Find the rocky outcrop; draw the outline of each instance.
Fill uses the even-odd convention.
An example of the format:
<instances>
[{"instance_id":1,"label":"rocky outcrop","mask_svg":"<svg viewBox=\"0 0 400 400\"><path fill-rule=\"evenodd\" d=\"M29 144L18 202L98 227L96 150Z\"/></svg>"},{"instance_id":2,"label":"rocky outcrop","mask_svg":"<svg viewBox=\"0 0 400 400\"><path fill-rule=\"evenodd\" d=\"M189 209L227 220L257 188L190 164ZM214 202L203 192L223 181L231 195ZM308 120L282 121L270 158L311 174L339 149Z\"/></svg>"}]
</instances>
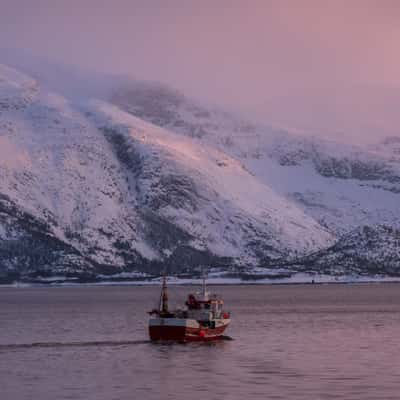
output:
<instances>
[{"instance_id":1,"label":"rocky outcrop","mask_svg":"<svg viewBox=\"0 0 400 400\"><path fill-rule=\"evenodd\" d=\"M400 230L389 226L380 225L376 226L366 226L360 227L340 238L335 245L307 256L296 262L291 267L299 271L303 271L336 275L365 275L369 276L378 275L400 276Z\"/></svg>"}]
</instances>

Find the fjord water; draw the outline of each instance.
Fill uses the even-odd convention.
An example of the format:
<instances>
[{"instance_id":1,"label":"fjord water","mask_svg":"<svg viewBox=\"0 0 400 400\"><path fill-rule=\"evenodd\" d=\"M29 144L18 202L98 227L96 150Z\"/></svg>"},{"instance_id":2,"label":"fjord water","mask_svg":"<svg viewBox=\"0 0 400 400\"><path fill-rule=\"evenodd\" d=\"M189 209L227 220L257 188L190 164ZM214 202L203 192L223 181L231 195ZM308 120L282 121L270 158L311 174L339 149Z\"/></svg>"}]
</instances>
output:
<instances>
[{"instance_id":1,"label":"fjord water","mask_svg":"<svg viewBox=\"0 0 400 400\"><path fill-rule=\"evenodd\" d=\"M232 323L227 332L234 340L210 344L178 344L168 345L152 344L147 341L147 311L155 306L160 291L157 287L124 286L36 288L0 288L0 400L53 399L117 400L132 399L357 399L399 399L400 388L400 284L365 284L356 285L219 286L212 289L223 296L232 316ZM194 287L170 287L171 302L180 303Z\"/></svg>"}]
</instances>

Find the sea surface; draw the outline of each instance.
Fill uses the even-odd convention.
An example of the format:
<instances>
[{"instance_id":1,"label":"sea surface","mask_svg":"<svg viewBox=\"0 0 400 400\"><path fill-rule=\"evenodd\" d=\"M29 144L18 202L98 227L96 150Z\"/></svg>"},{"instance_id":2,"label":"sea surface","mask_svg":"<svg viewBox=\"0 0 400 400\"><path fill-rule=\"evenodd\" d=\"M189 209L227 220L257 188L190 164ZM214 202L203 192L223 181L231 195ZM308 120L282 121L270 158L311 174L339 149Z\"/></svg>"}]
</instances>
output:
<instances>
[{"instance_id":1,"label":"sea surface","mask_svg":"<svg viewBox=\"0 0 400 400\"><path fill-rule=\"evenodd\" d=\"M159 288L133 286L0 288L0 400L47 400L70 399L94 400L199 399L308 399L384 400L400 398L400 284L327 285L219 286L211 288L225 299L226 307L232 314L232 322L227 332L233 339L213 344L154 344L147 341L147 312L156 305L159 295ZM171 286L170 291L171 303L181 303L188 292L193 292L197 288Z\"/></svg>"}]
</instances>

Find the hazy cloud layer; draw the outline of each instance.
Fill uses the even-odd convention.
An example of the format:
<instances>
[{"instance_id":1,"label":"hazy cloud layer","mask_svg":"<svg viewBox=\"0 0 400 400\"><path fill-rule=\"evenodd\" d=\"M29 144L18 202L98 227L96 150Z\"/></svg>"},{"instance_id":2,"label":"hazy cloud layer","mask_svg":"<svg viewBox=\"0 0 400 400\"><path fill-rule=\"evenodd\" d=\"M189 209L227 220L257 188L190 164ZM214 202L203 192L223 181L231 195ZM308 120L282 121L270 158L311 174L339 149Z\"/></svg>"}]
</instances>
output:
<instances>
[{"instance_id":1,"label":"hazy cloud layer","mask_svg":"<svg viewBox=\"0 0 400 400\"><path fill-rule=\"evenodd\" d=\"M0 0L0 47L19 47L62 61L102 71L130 74L139 78L156 79L169 83L192 95L237 108L267 121L319 134L349 138L354 141L378 139L386 135L398 135L399 118L397 110L400 98L400 50L400 1L285 0L270 1L264 0L204 0L200 1L174 0L116 0L112 1L90 0L70 1L54 0Z\"/></svg>"}]
</instances>

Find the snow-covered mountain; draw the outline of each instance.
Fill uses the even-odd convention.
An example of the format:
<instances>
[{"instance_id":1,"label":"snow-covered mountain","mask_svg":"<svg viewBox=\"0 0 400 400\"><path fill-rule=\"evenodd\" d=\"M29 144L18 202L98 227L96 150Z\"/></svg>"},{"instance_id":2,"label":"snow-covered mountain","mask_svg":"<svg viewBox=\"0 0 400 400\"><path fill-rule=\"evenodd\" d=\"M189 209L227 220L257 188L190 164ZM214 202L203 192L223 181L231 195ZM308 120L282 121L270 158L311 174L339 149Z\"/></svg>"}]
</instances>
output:
<instances>
[{"instance_id":1,"label":"snow-covered mountain","mask_svg":"<svg viewBox=\"0 0 400 400\"><path fill-rule=\"evenodd\" d=\"M400 136L388 138L375 146L357 146L334 142L292 133L280 128L253 123L218 109L205 106L188 99L183 95L162 85L134 83L131 87L121 88L111 96L111 101L130 113L158 125L167 127L186 136L193 137L198 143L212 146L240 161L250 173L281 196L291 200L335 235L341 235L361 225L373 225L385 223L396 226L400 224Z\"/></svg>"},{"instance_id":2,"label":"snow-covered mountain","mask_svg":"<svg viewBox=\"0 0 400 400\"><path fill-rule=\"evenodd\" d=\"M371 227L367 226L359 227L340 238L335 245L327 249L322 250L307 256L299 261L297 265L291 267L299 270L314 273L323 273L337 276L344 275L387 275L398 276L400 268L400 230L384 225Z\"/></svg>"},{"instance_id":3,"label":"snow-covered mountain","mask_svg":"<svg viewBox=\"0 0 400 400\"><path fill-rule=\"evenodd\" d=\"M289 264L293 270L328 270L333 262L343 266L342 258L353 252L351 268L359 273L373 271L364 265L366 258L353 256L359 252L365 254L365 236L350 236L349 232L367 229L376 240L368 253L368 259L378 260L384 246L389 244L382 273L397 274L397 241L393 238L400 221L400 155L398 138L390 138L375 146L357 147L300 136L279 128L257 124L215 107L206 106L158 83L117 80L114 89L99 88L99 99L89 99L95 92L73 96L62 90L64 85L51 86L55 76L42 86L39 75L34 79L5 65L0 65L0 277L61 275L86 277L101 273L114 274L123 271L159 272L166 264L171 271L191 270L199 265L246 268Z\"/></svg>"},{"instance_id":4,"label":"snow-covered mountain","mask_svg":"<svg viewBox=\"0 0 400 400\"><path fill-rule=\"evenodd\" d=\"M0 129L1 259L2 271L40 274L100 271L117 272L126 269L148 271L166 263L181 269L201 264L242 264L249 265L323 248L333 241L333 235L291 202L254 177L238 160L215 148L156 126L131 115L108 103L94 100L77 105L60 96L41 90L39 83L3 65L0 69Z\"/></svg>"}]
</instances>

